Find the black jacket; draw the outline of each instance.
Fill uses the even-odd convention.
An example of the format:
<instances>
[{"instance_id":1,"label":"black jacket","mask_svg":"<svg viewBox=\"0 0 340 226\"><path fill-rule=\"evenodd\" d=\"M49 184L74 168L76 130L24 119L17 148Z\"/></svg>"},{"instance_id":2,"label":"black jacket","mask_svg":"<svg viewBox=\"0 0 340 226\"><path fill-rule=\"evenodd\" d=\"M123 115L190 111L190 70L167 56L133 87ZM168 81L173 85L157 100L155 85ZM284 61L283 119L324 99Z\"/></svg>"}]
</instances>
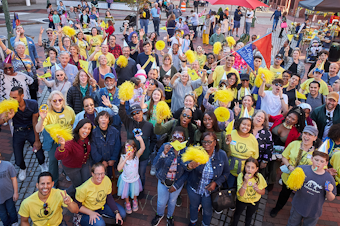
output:
<instances>
[{"instance_id":1,"label":"black jacket","mask_svg":"<svg viewBox=\"0 0 340 226\"><path fill-rule=\"evenodd\" d=\"M75 114L77 114L83 110L83 96L80 90L79 84L78 86L73 86L68 90L67 97L67 104L74 110ZM89 95L91 95L92 91L92 87L88 86L85 97L86 96Z\"/></svg>"}]
</instances>

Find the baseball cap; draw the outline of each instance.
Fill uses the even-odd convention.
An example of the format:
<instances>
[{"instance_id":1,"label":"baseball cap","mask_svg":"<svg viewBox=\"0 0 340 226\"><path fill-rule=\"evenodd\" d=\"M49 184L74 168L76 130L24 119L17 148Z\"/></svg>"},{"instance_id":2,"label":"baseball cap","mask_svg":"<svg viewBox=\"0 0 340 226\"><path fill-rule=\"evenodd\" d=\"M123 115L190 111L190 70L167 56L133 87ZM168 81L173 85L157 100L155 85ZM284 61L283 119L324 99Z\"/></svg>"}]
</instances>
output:
<instances>
[{"instance_id":1,"label":"baseball cap","mask_svg":"<svg viewBox=\"0 0 340 226\"><path fill-rule=\"evenodd\" d=\"M107 73L106 75L105 73L104 80L107 78L109 78L116 79L115 75L112 73Z\"/></svg>"},{"instance_id":2,"label":"baseball cap","mask_svg":"<svg viewBox=\"0 0 340 226\"><path fill-rule=\"evenodd\" d=\"M322 74L324 73L324 70L317 68L316 67L315 72L318 72Z\"/></svg>"},{"instance_id":3,"label":"baseball cap","mask_svg":"<svg viewBox=\"0 0 340 226\"><path fill-rule=\"evenodd\" d=\"M339 94L336 92L330 92L327 97L327 99L332 99L336 101L337 103L339 99Z\"/></svg>"},{"instance_id":4,"label":"baseball cap","mask_svg":"<svg viewBox=\"0 0 340 226\"><path fill-rule=\"evenodd\" d=\"M276 58L280 58L283 59L283 55L282 54L278 54L274 57Z\"/></svg>"},{"instance_id":5,"label":"baseball cap","mask_svg":"<svg viewBox=\"0 0 340 226\"><path fill-rule=\"evenodd\" d=\"M134 104L136 105L132 105L130 108L130 110L131 114L136 111L142 111L142 109L140 105L138 104Z\"/></svg>"},{"instance_id":6,"label":"baseball cap","mask_svg":"<svg viewBox=\"0 0 340 226\"><path fill-rule=\"evenodd\" d=\"M331 33L330 31L327 31L326 34Z\"/></svg>"},{"instance_id":7,"label":"baseball cap","mask_svg":"<svg viewBox=\"0 0 340 226\"><path fill-rule=\"evenodd\" d=\"M308 125L306 126L305 127L303 131L304 132L308 133L314 136L318 136L318 131L314 126Z\"/></svg>"},{"instance_id":8,"label":"baseball cap","mask_svg":"<svg viewBox=\"0 0 340 226\"><path fill-rule=\"evenodd\" d=\"M307 103L302 103L299 105L297 105L303 109L309 109L311 112L312 110L311 106Z\"/></svg>"},{"instance_id":9,"label":"baseball cap","mask_svg":"<svg viewBox=\"0 0 340 226\"><path fill-rule=\"evenodd\" d=\"M244 80L248 80L249 82L249 74L243 73L244 74L240 74L240 80L243 81Z\"/></svg>"}]
</instances>

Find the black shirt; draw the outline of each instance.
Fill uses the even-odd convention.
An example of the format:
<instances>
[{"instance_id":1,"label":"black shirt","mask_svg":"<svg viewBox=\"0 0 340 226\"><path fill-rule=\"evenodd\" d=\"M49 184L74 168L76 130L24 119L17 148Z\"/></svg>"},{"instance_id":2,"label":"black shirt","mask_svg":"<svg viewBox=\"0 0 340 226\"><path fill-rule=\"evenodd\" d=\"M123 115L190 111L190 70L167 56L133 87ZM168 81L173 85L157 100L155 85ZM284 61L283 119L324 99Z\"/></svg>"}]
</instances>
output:
<instances>
[{"instance_id":1,"label":"black shirt","mask_svg":"<svg viewBox=\"0 0 340 226\"><path fill-rule=\"evenodd\" d=\"M289 68L288 70L292 72L293 74L297 74L297 65L294 61L293 63Z\"/></svg>"},{"instance_id":2,"label":"black shirt","mask_svg":"<svg viewBox=\"0 0 340 226\"><path fill-rule=\"evenodd\" d=\"M295 91L297 90L295 89L294 89L287 91L287 88L283 88L283 93L287 95L288 97L288 105L290 106L294 106L292 107L296 106L295 104L296 96L295 98L296 94Z\"/></svg>"},{"instance_id":3,"label":"black shirt","mask_svg":"<svg viewBox=\"0 0 340 226\"><path fill-rule=\"evenodd\" d=\"M203 114L201 110L200 109L196 109L193 113L193 117L191 121L193 124L197 124L194 122L197 120L201 120L202 122L203 118ZM173 115L174 118L176 119L180 119L180 116L184 108L183 106L182 108L178 109Z\"/></svg>"},{"instance_id":4,"label":"black shirt","mask_svg":"<svg viewBox=\"0 0 340 226\"><path fill-rule=\"evenodd\" d=\"M32 117L34 113L35 114L39 112L39 109L38 104L36 100L24 99L25 104L25 108L22 112L19 108L18 111L14 116L13 119L13 125L15 128L22 127L28 127L33 125L32 121Z\"/></svg>"}]
</instances>

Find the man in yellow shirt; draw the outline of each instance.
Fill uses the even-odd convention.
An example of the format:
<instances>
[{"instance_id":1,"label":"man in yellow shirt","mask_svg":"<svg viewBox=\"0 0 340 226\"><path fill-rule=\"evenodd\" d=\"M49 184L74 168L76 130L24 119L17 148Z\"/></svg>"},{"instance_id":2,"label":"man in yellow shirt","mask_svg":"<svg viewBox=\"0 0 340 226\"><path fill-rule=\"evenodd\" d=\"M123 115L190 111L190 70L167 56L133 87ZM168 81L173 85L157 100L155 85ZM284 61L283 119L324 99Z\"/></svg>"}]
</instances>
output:
<instances>
[{"instance_id":1,"label":"man in yellow shirt","mask_svg":"<svg viewBox=\"0 0 340 226\"><path fill-rule=\"evenodd\" d=\"M98 60L99 56L104 55L106 56L107 60L107 65L111 67L113 66L115 62L115 58L113 54L108 51L109 49L108 45L103 43L101 46L101 51L98 45L97 47L96 47L94 52L90 55L89 60L90 61L97 61L97 67L99 67L99 63Z\"/></svg>"},{"instance_id":2,"label":"man in yellow shirt","mask_svg":"<svg viewBox=\"0 0 340 226\"><path fill-rule=\"evenodd\" d=\"M229 55L226 59L226 64L223 66L218 66L215 68L214 73L211 73L208 78L208 84L209 84L213 83L213 87L218 88L218 86L225 72L226 76L227 75L230 73L234 73L236 74L238 78L238 82L240 82L240 79L238 71L236 69L232 68L235 62L235 56L233 55Z\"/></svg>"},{"instance_id":3,"label":"man in yellow shirt","mask_svg":"<svg viewBox=\"0 0 340 226\"><path fill-rule=\"evenodd\" d=\"M283 62L283 58L282 54L277 54L274 60L274 64L270 66L270 71L273 72L274 76L273 79L277 79L278 78L282 79L282 73L285 71L284 68L281 67L281 63Z\"/></svg>"},{"instance_id":4,"label":"man in yellow shirt","mask_svg":"<svg viewBox=\"0 0 340 226\"><path fill-rule=\"evenodd\" d=\"M327 96L329 93L328 87L327 83L322 80L321 78L324 71L318 68L316 68L314 72L314 78L308 79L304 82L301 84L300 93L306 94L309 93L309 88L308 90L309 84L313 81L317 81L320 85L319 93L320 93L325 96Z\"/></svg>"},{"instance_id":5,"label":"man in yellow shirt","mask_svg":"<svg viewBox=\"0 0 340 226\"><path fill-rule=\"evenodd\" d=\"M62 224L63 217L62 213L63 211L63 207L67 207L71 213L78 213L79 209L78 205L65 193L67 192L62 190L53 188L54 184L51 173L47 172L43 172L38 176L38 180L36 184L38 191L37 191L23 201L20 206L19 212L18 212L21 217L21 226L30 226L29 219L30 217L34 226L58 226Z\"/></svg>"}]
</instances>

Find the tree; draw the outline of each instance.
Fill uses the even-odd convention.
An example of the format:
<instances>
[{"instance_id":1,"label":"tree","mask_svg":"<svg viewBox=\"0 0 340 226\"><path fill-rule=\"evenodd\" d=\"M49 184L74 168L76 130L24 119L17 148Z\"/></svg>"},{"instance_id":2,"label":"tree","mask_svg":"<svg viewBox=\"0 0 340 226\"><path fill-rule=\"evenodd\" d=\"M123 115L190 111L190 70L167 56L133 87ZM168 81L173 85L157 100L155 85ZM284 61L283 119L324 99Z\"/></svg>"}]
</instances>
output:
<instances>
[{"instance_id":1,"label":"tree","mask_svg":"<svg viewBox=\"0 0 340 226\"><path fill-rule=\"evenodd\" d=\"M143 9L144 4L149 3L149 1L147 0L126 0L125 3L127 5L135 12L136 16L136 30L138 30L138 25L139 11L142 7Z\"/></svg>"}]
</instances>

